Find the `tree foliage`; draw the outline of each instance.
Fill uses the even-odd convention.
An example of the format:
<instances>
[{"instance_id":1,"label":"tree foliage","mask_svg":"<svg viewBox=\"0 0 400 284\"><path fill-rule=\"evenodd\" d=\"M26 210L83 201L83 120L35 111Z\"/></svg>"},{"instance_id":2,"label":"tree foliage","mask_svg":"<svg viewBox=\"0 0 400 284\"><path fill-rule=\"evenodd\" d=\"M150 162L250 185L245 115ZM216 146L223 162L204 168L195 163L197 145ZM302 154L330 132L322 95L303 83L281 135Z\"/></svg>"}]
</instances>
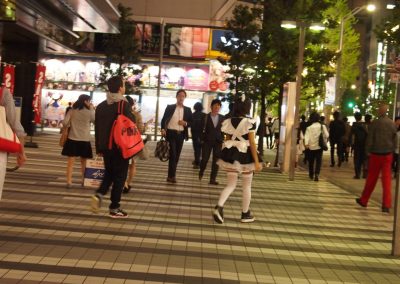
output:
<instances>
[{"instance_id":1,"label":"tree foliage","mask_svg":"<svg viewBox=\"0 0 400 284\"><path fill-rule=\"evenodd\" d=\"M106 36L104 41L105 53L107 59L103 70L101 74L101 81L104 82L111 76L119 75L125 78L132 75L137 74L141 71L128 66L139 62L138 43L134 36L136 27L135 21L131 19L132 13L130 8L119 4L118 9L121 15L118 24L119 33L113 34L109 34ZM139 92L140 81L134 82L126 82L126 94ZM116 64L116 67L112 68L112 63Z\"/></svg>"}]
</instances>

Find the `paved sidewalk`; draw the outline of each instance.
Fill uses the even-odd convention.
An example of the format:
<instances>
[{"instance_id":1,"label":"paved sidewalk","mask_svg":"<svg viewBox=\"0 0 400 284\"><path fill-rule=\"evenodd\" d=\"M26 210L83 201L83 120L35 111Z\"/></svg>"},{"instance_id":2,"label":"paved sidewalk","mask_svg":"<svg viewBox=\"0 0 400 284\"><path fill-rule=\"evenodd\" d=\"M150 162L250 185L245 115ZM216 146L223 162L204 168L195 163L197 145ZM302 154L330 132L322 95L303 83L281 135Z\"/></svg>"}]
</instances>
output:
<instances>
[{"instance_id":1,"label":"paved sidewalk","mask_svg":"<svg viewBox=\"0 0 400 284\"><path fill-rule=\"evenodd\" d=\"M225 182L224 173L219 174L220 186L208 186L207 179L209 172L205 172L204 181L198 181L198 172L192 169L191 163L193 156L190 142L185 144L179 165L176 185L166 184L167 164L152 158L146 161L140 161L132 192L123 196L122 206L130 215L128 219L114 220L107 217L107 204L97 216L89 211L89 199L94 190L79 187L79 168L74 171L74 188L65 188L66 159L60 155L60 149L57 145L58 135L42 135L34 139L40 149L27 149L29 160L27 166L7 175L5 187L0 205L0 283L190 283L296 283L400 283L400 259L390 256L393 217L380 211L378 204L367 209L358 207L354 201L354 195L323 178L318 182L309 181L306 171L298 170L295 181L290 181L272 167L254 176L251 208L256 217L256 223L240 224L241 200L241 189L236 190L226 204L224 213L226 220L223 225L214 224L211 213ZM149 147L154 148L155 142L150 142Z\"/></svg>"}]
</instances>

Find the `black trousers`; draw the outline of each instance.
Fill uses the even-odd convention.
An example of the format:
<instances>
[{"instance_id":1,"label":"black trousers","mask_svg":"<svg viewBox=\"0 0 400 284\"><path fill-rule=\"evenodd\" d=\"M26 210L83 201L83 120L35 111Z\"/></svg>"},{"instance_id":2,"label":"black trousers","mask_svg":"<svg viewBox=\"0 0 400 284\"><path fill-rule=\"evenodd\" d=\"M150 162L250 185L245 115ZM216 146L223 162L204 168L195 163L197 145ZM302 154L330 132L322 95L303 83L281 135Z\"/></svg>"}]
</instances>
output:
<instances>
[{"instance_id":1,"label":"black trousers","mask_svg":"<svg viewBox=\"0 0 400 284\"><path fill-rule=\"evenodd\" d=\"M321 149L317 150L309 150L308 154L309 170L309 177L312 178L316 175L319 175L321 167L323 150Z\"/></svg>"},{"instance_id":2,"label":"black trousers","mask_svg":"<svg viewBox=\"0 0 400 284\"><path fill-rule=\"evenodd\" d=\"M340 166L343 156L343 143L340 141L334 141L330 140L330 151L331 165L334 165L335 163L335 158L334 154L335 146L336 144L337 155L338 159L338 163Z\"/></svg>"},{"instance_id":3,"label":"black trousers","mask_svg":"<svg viewBox=\"0 0 400 284\"><path fill-rule=\"evenodd\" d=\"M361 177L361 172L362 168L365 168L365 164L366 156L365 147L356 147L355 145L354 150L354 164L355 176L357 177Z\"/></svg>"},{"instance_id":4,"label":"black trousers","mask_svg":"<svg viewBox=\"0 0 400 284\"><path fill-rule=\"evenodd\" d=\"M99 188L96 192L102 195L106 195L108 192L111 185L112 185L111 194L110 198L111 202L109 209L116 209L120 207L121 196L124 184L127 177L127 173L129 164L129 159L124 159L122 156L120 151L116 149L106 150L103 155L105 170L104 178Z\"/></svg>"},{"instance_id":5,"label":"black trousers","mask_svg":"<svg viewBox=\"0 0 400 284\"><path fill-rule=\"evenodd\" d=\"M192 132L192 141L194 153L194 161L195 165L200 165L200 161L201 151L202 145L200 135L194 135Z\"/></svg>"},{"instance_id":6,"label":"black trousers","mask_svg":"<svg viewBox=\"0 0 400 284\"><path fill-rule=\"evenodd\" d=\"M182 148L185 136L183 131L178 132L178 131L171 130L167 129L166 135L166 139L169 143L170 148L169 151L170 158L169 156L168 173L168 178L175 178L176 174L177 164L178 164Z\"/></svg>"},{"instance_id":7,"label":"black trousers","mask_svg":"<svg viewBox=\"0 0 400 284\"><path fill-rule=\"evenodd\" d=\"M210 177L210 181L215 181L218 173L218 168L217 162L221 155L221 153L222 143L218 142L209 142L207 141L203 143L202 148L202 157L200 165L200 173L203 174L207 166L211 153L211 151L213 155L212 164Z\"/></svg>"}]
</instances>

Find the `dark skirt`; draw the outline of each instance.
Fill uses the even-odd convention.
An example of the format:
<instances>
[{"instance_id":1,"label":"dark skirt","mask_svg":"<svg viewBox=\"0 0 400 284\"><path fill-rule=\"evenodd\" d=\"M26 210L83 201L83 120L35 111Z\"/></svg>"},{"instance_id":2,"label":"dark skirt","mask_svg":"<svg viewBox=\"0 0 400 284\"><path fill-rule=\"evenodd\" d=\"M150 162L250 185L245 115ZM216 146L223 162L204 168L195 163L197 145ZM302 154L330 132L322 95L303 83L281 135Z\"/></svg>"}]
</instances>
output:
<instances>
[{"instance_id":1,"label":"dark skirt","mask_svg":"<svg viewBox=\"0 0 400 284\"><path fill-rule=\"evenodd\" d=\"M93 158L91 143L88 141L79 141L68 139L67 139L66 143L65 143L61 153L63 156L74 157L89 158Z\"/></svg>"},{"instance_id":2,"label":"dark skirt","mask_svg":"<svg viewBox=\"0 0 400 284\"><path fill-rule=\"evenodd\" d=\"M254 162L253 158L251 154L250 148L248 146L248 151L245 153L241 152L240 153L236 147L233 147L229 148L223 148L220 158L224 161L228 163L232 163L232 164L236 161L241 164L249 164Z\"/></svg>"}]
</instances>

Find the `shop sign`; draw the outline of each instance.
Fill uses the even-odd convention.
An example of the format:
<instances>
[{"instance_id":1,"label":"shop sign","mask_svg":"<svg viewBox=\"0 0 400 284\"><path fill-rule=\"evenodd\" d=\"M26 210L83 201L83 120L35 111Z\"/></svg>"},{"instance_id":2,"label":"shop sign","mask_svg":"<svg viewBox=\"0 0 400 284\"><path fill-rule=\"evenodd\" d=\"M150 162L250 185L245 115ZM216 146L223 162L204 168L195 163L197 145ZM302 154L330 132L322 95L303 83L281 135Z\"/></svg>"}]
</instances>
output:
<instances>
[{"instance_id":1,"label":"shop sign","mask_svg":"<svg viewBox=\"0 0 400 284\"><path fill-rule=\"evenodd\" d=\"M211 91L217 91L219 87L219 83L216 81L214 80L210 82L209 87Z\"/></svg>"},{"instance_id":2,"label":"shop sign","mask_svg":"<svg viewBox=\"0 0 400 284\"><path fill-rule=\"evenodd\" d=\"M14 94L15 76L15 66L7 64L6 64L3 69L3 86L4 86L10 90L11 94Z\"/></svg>"},{"instance_id":3,"label":"shop sign","mask_svg":"<svg viewBox=\"0 0 400 284\"><path fill-rule=\"evenodd\" d=\"M185 89L206 91L208 88L208 74L209 68L207 67L186 67L186 76L184 84Z\"/></svg>"},{"instance_id":4,"label":"shop sign","mask_svg":"<svg viewBox=\"0 0 400 284\"><path fill-rule=\"evenodd\" d=\"M33 100L32 104L34 112L34 119L35 123L39 124L41 121L41 94L42 88L45 78L45 73L46 69L45 65L37 64L35 80L35 92L33 96Z\"/></svg>"}]
</instances>

